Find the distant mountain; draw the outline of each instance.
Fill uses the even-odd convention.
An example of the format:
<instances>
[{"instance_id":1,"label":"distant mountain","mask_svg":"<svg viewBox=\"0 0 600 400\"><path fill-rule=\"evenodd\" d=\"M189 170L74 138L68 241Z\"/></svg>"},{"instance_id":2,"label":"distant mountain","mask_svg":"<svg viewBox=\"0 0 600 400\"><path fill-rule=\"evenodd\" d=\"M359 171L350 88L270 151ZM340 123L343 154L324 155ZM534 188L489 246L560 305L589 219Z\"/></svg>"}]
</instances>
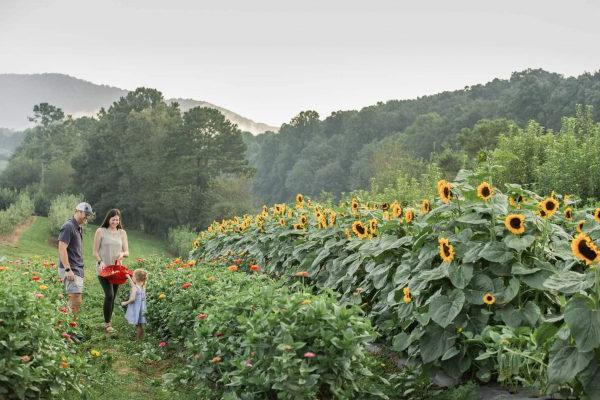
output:
<instances>
[{"instance_id":1,"label":"distant mountain","mask_svg":"<svg viewBox=\"0 0 600 400\"><path fill-rule=\"evenodd\" d=\"M99 85L67 75L52 73L26 75L20 74L0 74L0 127L15 129L23 129L31 125L27 119L32 113L33 105L46 102L59 107L67 114L71 114L75 117L95 115L101 107L108 108L112 103L128 93L128 90L105 85ZM241 130L250 132L255 135L267 131L278 131L277 127L271 126L251 120L226 109L206 102L189 99L169 99L168 102L178 101L183 111L198 106L208 107L218 109L232 122L237 124Z\"/></svg>"}]
</instances>

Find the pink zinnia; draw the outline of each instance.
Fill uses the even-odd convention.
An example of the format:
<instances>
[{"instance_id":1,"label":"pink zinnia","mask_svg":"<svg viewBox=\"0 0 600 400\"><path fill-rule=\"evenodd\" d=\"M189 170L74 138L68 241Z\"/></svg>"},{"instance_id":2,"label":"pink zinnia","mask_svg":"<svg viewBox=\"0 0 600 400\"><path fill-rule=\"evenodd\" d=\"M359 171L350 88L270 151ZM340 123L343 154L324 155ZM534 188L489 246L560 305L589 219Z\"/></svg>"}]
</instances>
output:
<instances>
[{"instance_id":1,"label":"pink zinnia","mask_svg":"<svg viewBox=\"0 0 600 400\"><path fill-rule=\"evenodd\" d=\"M44 295L40 293L36 293L35 296L36 298L40 299L44 298Z\"/></svg>"},{"instance_id":2,"label":"pink zinnia","mask_svg":"<svg viewBox=\"0 0 600 400\"><path fill-rule=\"evenodd\" d=\"M316 356L316 354L311 352L306 352L304 355L305 358L315 358Z\"/></svg>"},{"instance_id":3,"label":"pink zinnia","mask_svg":"<svg viewBox=\"0 0 600 400\"><path fill-rule=\"evenodd\" d=\"M62 314L67 314L68 312L68 311L67 307L63 307L65 306L59 308L59 312L64 313Z\"/></svg>"},{"instance_id":4,"label":"pink zinnia","mask_svg":"<svg viewBox=\"0 0 600 400\"><path fill-rule=\"evenodd\" d=\"M67 333L62 333L62 337L64 337L66 339L71 340L71 335Z\"/></svg>"},{"instance_id":5,"label":"pink zinnia","mask_svg":"<svg viewBox=\"0 0 600 400\"><path fill-rule=\"evenodd\" d=\"M197 315L197 319L199 320L203 320L207 318L208 316L208 315L204 313L201 313Z\"/></svg>"},{"instance_id":6,"label":"pink zinnia","mask_svg":"<svg viewBox=\"0 0 600 400\"><path fill-rule=\"evenodd\" d=\"M166 342L162 341L159 343L159 347L164 347L168 344Z\"/></svg>"}]
</instances>

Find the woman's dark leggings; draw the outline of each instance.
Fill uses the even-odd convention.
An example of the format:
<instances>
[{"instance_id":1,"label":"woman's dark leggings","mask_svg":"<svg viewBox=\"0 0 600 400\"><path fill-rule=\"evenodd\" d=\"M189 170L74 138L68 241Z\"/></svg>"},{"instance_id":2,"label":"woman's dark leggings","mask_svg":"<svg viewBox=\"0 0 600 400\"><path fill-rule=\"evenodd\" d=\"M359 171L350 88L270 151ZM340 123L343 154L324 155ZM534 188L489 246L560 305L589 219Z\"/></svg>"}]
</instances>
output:
<instances>
[{"instance_id":1,"label":"woman's dark leggings","mask_svg":"<svg viewBox=\"0 0 600 400\"><path fill-rule=\"evenodd\" d=\"M101 285L105 295L103 308L104 318L105 323L110 323L114 307L115 300L117 293L119 285L111 284L106 278L98 276Z\"/></svg>"}]
</instances>

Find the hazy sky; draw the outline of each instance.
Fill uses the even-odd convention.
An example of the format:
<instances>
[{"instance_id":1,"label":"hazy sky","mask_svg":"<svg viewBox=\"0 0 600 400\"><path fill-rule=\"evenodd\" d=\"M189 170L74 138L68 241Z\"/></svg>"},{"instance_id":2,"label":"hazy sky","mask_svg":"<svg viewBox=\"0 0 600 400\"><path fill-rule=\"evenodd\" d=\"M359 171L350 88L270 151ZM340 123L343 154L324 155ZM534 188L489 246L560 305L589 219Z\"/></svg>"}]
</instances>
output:
<instances>
[{"instance_id":1,"label":"hazy sky","mask_svg":"<svg viewBox=\"0 0 600 400\"><path fill-rule=\"evenodd\" d=\"M381 101L410 98L485 82L495 77L508 78L512 71L528 68L542 68L567 75L575 75L600 69L600 2L593 0L511 0L495 1L475 0L361 1L349 0L214 0L210 1L154 0L0 0L0 72L27 73L54 72L65 73L94 82L130 89L142 86L156 87L167 97L187 97L211 102L257 121L278 125L289 120L301 110L315 109L324 117L336 110L360 108Z\"/></svg>"}]
</instances>

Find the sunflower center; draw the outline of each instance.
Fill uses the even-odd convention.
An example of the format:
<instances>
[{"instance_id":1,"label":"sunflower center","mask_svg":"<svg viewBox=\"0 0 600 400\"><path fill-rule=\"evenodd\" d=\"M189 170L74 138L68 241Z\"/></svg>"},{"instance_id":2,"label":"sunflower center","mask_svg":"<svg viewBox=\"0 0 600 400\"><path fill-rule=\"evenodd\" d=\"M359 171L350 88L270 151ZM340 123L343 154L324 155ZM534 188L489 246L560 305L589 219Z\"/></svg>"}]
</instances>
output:
<instances>
[{"instance_id":1,"label":"sunflower center","mask_svg":"<svg viewBox=\"0 0 600 400\"><path fill-rule=\"evenodd\" d=\"M442 243L442 249L445 256L446 257L450 257L451 253L450 254L450 249L448 245L444 243Z\"/></svg>"},{"instance_id":2,"label":"sunflower center","mask_svg":"<svg viewBox=\"0 0 600 400\"><path fill-rule=\"evenodd\" d=\"M357 225L356 228L357 232L361 235L364 234L365 231L363 226L361 225Z\"/></svg>"},{"instance_id":3,"label":"sunflower center","mask_svg":"<svg viewBox=\"0 0 600 400\"><path fill-rule=\"evenodd\" d=\"M520 218L511 218L509 224L510 222L510 226L515 229L519 229L521 226L521 222Z\"/></svg>"},{"instance_id":4,"label":"sunflower center","mask_svg":"<svg viewBox=\"0 0 600 400\"><path fill-rule=\"evenodd\" d=\"M490 195L490 189L486 186L487 187L483 187L481 192L483 197L489 197Z\"/></svg>"},{"instance_id":5,"label":"sunflower center","mask_svg":"<svg viewBox=\"0 0 600 400\"><path fill-rule=\"evenodd\" d=\"M549 211L551 211L555 209L555 205L554 202L550 202L552 201L546 203L546 209Z\"/></svg>"},{"instance_id":6,"label":"sunflower center","mask_svg":"<svg viewBox=\"0 0 600 400\"><path fill-rule=\"evenodd\" d=\"M523 199L522 195L518 195L516 201L519 203L523 201Z\"/></svg>"},{"instance_id":7,"label":"sunflower center","mask_svg":"<svg viewBox=\"0 0 600 400\"><path fill-rule=\"evenodd\" d=\"M578 249L581 254L587 259L591 261L595 260L597 256L597 254L595 250L588 246L588 244L586 240L581 240L578 244Z\"/></svg>"},{"instance_id":8,"label":"sunflower center","mask_svg":"<svg viewBox=\"0 0 600 400\"><path fill-rule=\"evenodd\" d=\"M444 187L443 191L444 195L444 197L449 198L451 194L451 193L448 187L446 187L448 186Z\"/></svg>"}]
</instances>

